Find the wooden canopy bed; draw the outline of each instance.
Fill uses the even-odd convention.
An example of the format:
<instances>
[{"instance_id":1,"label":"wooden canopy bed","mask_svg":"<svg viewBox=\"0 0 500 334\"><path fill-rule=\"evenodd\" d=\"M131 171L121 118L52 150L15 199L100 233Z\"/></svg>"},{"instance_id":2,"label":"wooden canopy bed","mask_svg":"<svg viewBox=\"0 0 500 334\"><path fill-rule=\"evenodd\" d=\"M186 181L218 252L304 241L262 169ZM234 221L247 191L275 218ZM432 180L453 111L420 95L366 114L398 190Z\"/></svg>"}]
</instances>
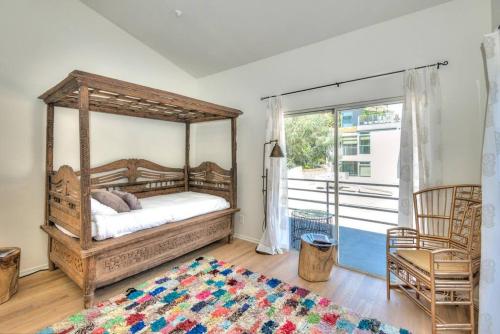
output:
<instances>
[{"instance_id":1,"label":"wooden canopy bed","mask_svg":"<svg viewBox=\"0 0 500 334\"><path fill-rule=\"evenodd\" d=\"M95 288L107 285L155 266L220 239L227 238L230 243L233 230L233 215L237 212L236 181L237 170L236 155L236 120L241 111L167 92L81 71L73 71L61 82L39 97L47 104L46 159L46 205L45 222L41 227L49 236L49 269L53 270L57 266L83 289L85 307L92 306ZM231 204L229 208L143 230L115 238L98 241L92 239L91 202L91 191L98 188L123 190L134 194L139 198L190 191L215 195L225 199ZM98 167L90 168L89 121L91 111L185 123L185 168L169 168L143 159L123 159ZM191 167L189 161L190 139L190 123L229 119L231 126L232 169L225 170L212 162L205 162L196 167ZM80 171L75 172L70 166L61 166L58 171L53 171L54 117L54 106L79 109ZM78 238L73 238L62 232L56 225L62 227Z\"/></svg>"}]
</instances>

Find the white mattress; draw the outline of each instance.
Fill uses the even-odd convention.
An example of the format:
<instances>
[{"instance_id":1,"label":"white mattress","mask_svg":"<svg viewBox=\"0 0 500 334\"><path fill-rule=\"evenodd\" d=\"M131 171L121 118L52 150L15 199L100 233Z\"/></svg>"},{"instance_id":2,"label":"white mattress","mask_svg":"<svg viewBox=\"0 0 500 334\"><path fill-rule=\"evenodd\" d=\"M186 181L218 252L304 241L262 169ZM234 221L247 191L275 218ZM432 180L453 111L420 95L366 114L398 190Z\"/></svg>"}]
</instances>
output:
<instances>
[{"instance_id":1,"label":"white mattress","mask_svg":"<svg viewBox=\"0 0 500 334\"><path fill-rule=\"evenodd\" d=\"M143 209L109 215L95 215L95 221L92 222L92 236L97 240L118 237L141 230L158 226L167 223L179 221L200 215L229 208L230 204L223 198L208 194L193 192L182 192L180 193L156 196L139 200ZM77 237L62 227L56 225L61 231L73 237Z\"/></svg>"}]
</instances>

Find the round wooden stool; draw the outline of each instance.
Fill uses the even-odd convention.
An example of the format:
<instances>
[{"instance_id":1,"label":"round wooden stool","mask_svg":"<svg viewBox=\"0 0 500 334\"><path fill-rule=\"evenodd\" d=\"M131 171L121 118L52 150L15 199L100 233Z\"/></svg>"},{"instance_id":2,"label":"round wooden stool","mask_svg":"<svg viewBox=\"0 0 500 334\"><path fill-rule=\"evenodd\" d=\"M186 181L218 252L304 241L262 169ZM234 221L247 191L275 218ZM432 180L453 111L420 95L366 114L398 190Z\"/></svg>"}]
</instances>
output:
<instances>
[{"instance_id":1,"label":"round wooden stool","mask_svg":"<svg viewBox=\"0 0 500 334\"><path fill-rule=\"evenodd\" d=\"M330 279L332 267L336 261L336 243L334 240L323 234L313 233L309 233L301 235L301 244L299 258L299 276L308 281L315 282L326 281Z\"/></svg>"},{"instance_id":2,"label":"round wooden stool","mask_svg":"<svg viewBox=\"0 0 500 334\"><path fill-rule=\"evenodd\" d=\"M17 292L18 286L18 281L20 266L20 248L14 247L0 247L0 304L1 304L9 300L11 296Z\"/></svg>"}]
</instances>

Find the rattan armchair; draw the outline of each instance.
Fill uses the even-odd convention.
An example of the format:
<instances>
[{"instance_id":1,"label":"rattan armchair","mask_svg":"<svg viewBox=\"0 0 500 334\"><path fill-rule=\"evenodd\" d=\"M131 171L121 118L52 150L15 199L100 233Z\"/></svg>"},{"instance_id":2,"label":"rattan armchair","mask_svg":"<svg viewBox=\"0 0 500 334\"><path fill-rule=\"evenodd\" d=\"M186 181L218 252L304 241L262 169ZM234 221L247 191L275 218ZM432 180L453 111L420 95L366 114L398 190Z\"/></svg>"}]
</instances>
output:
<instances>
[{"instance_id":1,"label":"rattan armchair","mask_svg":"<svg viewBox=\"0 0 500 334\"><path fill-rule=\"evenodd\" d=\"M420 191L414 194L415 228L395 228L387 230L387 298L390 299L390 289L396 289L402 291L432 317L432 333L453 330L474 333L474 306L473 289L479 278L480 252L481 196L480 185L458 185L437 187ZM451 305L466 307L469 318L467 323L448 323L438 315L438 306Z\"/></svg>"}]
</instances>

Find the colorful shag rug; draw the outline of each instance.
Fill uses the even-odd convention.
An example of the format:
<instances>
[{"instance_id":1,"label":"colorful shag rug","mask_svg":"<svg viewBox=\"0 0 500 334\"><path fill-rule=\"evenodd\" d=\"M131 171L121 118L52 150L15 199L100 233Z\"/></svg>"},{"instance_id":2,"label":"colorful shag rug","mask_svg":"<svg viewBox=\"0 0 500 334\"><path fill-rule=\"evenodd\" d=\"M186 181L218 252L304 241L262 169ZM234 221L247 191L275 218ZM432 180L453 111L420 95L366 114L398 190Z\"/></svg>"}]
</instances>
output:
<instances>
[{"instance_id":1,"label":"colorful shag rug","mask_svg":"<svg viewBox=\"0 0 500 334\"><path fill-rule=\"evenodd\" d=\"M39 332L44 334L83 333L101 334L108 333L142 333L146 332L202 334L229 333L235 334L252 333L275 334L308 333L316 334L331 333L365 333L408 334L408 330L392 327L374 319L363 318L349 310L334 304L329 300L297 286L293 286L274 278L269 278L241 267L211 258L201 257L173 269L162 276L130 289L124 294L115 297L92 308L76 314L61 322Z\"/></svg>"}]
</instances>

